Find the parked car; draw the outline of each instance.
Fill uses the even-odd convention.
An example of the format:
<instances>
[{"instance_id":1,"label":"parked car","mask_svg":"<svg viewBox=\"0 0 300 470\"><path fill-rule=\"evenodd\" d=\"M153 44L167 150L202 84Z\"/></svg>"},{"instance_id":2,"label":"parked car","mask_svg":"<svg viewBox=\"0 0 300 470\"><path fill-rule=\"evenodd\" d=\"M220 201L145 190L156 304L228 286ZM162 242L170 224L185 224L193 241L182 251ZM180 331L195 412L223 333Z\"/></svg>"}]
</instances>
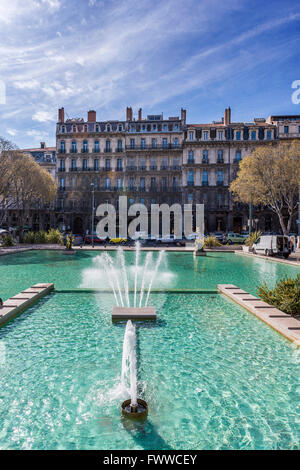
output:
<instances>
[{"instance_id":1,"label":"parked car","mask_svg":"<svg viewBox=\"0 0 300 470\"><path fill-rule=\"evenodd\" d=\"M281 235L269 235L263 236L263 235L252 245L252 250L254 254L263 254L267 256L280 255L287 259L290 253L289 237Z\"/></svg>"},{"instance_id":2,"label":"parked car","mask_svg":"<svg viewBox=\"0 0 300 470\"><path fill-rule=\"evenodd\" d=\"M222 232L215 232L210 234L212 235L210 236L214 236L220 243L226 243L227 237L226 239L226 235Z\"/></svg>"},{"instance_id":3,"label":"parked car","mask_svg":"<svg viewBox=\"0 0 300 470\"><path fill-rule=\"evenodd\" d=\"M125 245L127 242L127 238L123 238L118 237L114 238L111 238L109 241L110 244L115 245L120 244Z\"/></svg>"},{"instance_id":4,"label":"parked car","mask_svg":"<svg viewBox=\"0 0 300 470\"><path fill-rule=\"evenodd\" d=\"M94 244L100 245L105 243L106 239L104 238L100 238L95 234L92 238L92 235L86 235L84 239L84 243L87 244L92 244L94 241Z\"/></svg>"},{"instance_id":5,"label":"parked car","mask_svg":"<svg viewBox=\"0 0 300 470\"><path fill-rule=\"evenodd\" d=\"M233 232L229 232L226 236L226 242L229 244L244 244L248 236Z\"/></svg>"},{"instance_id":6,"label":"parked car","mask_svg":"<svg viewBox=\"0 0 300 470\"><path fill-rule=\"evenodd\" d=\"M199 233L197 232L193 232L189 234L186 238L187 241L193 241L199 237Z\"/></svg>"}]
</instances>

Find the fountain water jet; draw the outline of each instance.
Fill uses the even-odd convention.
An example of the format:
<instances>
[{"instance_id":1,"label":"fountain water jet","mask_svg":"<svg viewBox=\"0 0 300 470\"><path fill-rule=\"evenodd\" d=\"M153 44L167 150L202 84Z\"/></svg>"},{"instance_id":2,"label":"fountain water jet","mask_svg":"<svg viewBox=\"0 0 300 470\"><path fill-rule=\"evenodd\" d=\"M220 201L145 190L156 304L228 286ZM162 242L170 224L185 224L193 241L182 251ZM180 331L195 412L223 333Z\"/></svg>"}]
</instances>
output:
<instances>
[{"instance_id":1,"label":"fountain water jet","mask_svg":"<svg viewBox=\"0 0 300 470\"><path fill-rule=\"evenodd\" d=\"M122 367L121 382L122 388L127 388L128 380L130 383L130 399L128 399L123 402L121 407L123 416L136 419L146 418L148 410L147 404L144 400L137 398L137 369L136 346L136 327L132 324L131 320L128 320L126 326L123 345Z\"/></svg>"}]
</instances>

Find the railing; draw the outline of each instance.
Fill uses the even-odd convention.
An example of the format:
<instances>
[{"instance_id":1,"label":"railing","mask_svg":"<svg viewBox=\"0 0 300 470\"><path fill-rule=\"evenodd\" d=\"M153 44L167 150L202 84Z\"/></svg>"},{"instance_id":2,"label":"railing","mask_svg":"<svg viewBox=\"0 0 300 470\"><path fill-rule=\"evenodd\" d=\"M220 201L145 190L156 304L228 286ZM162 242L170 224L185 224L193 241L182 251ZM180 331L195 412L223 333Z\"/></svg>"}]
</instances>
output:
<instances>
[{"instance_id":1,"label":"railing","mask_svg":"<svg viewBox=\"0 0 300 470\"><path fill-rule=\"evenodd\" d=\"M160 150L177 149L181 149L182 147L182 145L177 145L173 143L166 143L168 144L156 145L151 144L139 145L126 145L126 150Z\"/></svg>"},{"instance_id":2,"label":"railing","mask_svg":"<svg viewBox=\"0 0 300 470\"><path fill-rule=\"evenodd\" d=\"M203 158L202 160L202 164L209 164L209 159L207 158Z\"/></svg>"},{"instance_id":3,"label":"railing","mask_svg":"<svg viewBox=\"0 0 300 470\"><path fill-rule=\"evenodd\" d=\"M209 185L208 181L202 181L202 186L209 186Z\"/></svg>"},{"instance_id":4,"label":"railing","mask_svg":"<svg viewBox=\"0 0 300 470\"><path fill-rule=\"evenodd\" d=\"M127 171L136 171L137 170L137 166L131 166L133 165L129 166L126 167Z\"/></svg>"},{"instance_id":5,"label":"railing","mask_svg":"<svg viewBox=\"0 0 300 470\"><path fill-rule=\"evenodd\" d=\"M66 149L64 148L60 148L59 150L58 148L58 153L63 154L67 153L66 152Z\"/></svg>"},{"instance_id":6,"label":"railing","mask_svg":"<svg viewBox=\"0 0 300 470\"><path fill-rule=\"evenodd\" d=\"M77 153L77 149L72 149L71 148L70 153Z\"/></svg>"},{"instance_id":7,"label":"railing","mask_svg":"<svg viewBox=\"0 0 300 470\"><path fill-rule=\"evenodd\" d=\"M217 186L224 186L224 181L217 181Z\"/></svg>"},{"instance_id":8,"label":"railing","mask_svg":"<svg viewBox=\"0 0 300 470\"><path fill-rule=\"evenodd\" d=\"M125 150L121 147L117 147L116 150L117 153L123 152Z\"/></svg>"},{"instance_id":9,"label":"railing","mask_svg":"<svg viewBox=\"0 0 300 470\"><path fill-rule=\"evenodd\" d=\"M88 153L88 148L82 148L81 151L81 153Z\"/></svg>"},{"instance_id":10,"label":"railing","mask_svg":"<svg viewBox=\"0 0 300 470\"><path fill-rule=\"evenodd\" d=\"M187 184L187 186L192 187L194 186L194 181L188 181Z\"/></svg>"}]
</instances>

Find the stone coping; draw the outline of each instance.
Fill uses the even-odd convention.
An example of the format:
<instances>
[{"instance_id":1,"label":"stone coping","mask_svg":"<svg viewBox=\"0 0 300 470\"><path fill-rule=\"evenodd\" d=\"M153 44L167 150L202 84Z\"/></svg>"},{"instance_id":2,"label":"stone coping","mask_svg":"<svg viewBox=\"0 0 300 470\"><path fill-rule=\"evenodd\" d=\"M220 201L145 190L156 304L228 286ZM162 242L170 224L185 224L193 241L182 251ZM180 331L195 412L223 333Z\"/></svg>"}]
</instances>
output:
<instances>
[{"instance_id":1,"label":"stone coping","mask_svg":"<svg viewBox=\"0 0 300 470\"><path fill-rule=\"evenodd\" d=\"M156 311L155 307L144 307L138 308L130 307L126 307L114 306L112 313L112 320L130 320L128 319L135 320L156 320Z\"/></svg>"},{"instance_id":2,"label":"stone coping","mask_svg":"<svg viewBox=\"0 0 300 470\"><path fill-rule=\"evenodd\" d=\"M27 308L33 304L38 300L46 295L55 288L53 283L42 283L40 284L36 284L16 295L3 302L3 306L0 306L0 326L13 318Z\"/></svg>"},{"instance_id":3,"label":"stone coping","mask_svg":"<svg viewBox=\"0 0 300 470\"><path fill-rule=\"evenodd\" d=\"M287 259L276 257L277 256L272 257L268 257L263 255L251 253L235 250L234 253L238 255L241 255L246 256L252 258L257 258L262 259L266 261L282 263L288 265L296 266L300 267L300 255L297 253L295 253Z\"/></svg>"},{"instance_id":4,"label":"stone coping","mask_svg":"<svg viewBox=\"0 0 300 470\"><path fill-rule=\"evenodd\" d=\"M290 315L287 314L268 304L262 300L252 295L232 284L218 284L218 291L225 295L243 307L284 336L299 347L300 345L300 321Z\"/></svg>"}]
</instances>

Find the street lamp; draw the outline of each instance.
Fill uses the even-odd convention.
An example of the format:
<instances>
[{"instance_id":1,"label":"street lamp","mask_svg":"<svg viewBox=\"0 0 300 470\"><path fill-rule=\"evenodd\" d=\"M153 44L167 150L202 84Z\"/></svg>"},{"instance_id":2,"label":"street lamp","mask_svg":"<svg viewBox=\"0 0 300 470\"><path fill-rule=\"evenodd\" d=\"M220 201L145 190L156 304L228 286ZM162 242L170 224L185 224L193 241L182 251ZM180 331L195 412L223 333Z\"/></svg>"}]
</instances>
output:
<instances>
[{"instance_id":1,"label":"street lamp","mask_svg":"<svg viewBox=\"0 0 300 470\"><path fill-rule=\"evenodd\" d=\"M255 225L255 229L257 233L257 227L259 220L260 219L256 218L254 219Z\"/></svg>"},{"instance_id":2,"label":"street lamp","mask_svg":"<svg viewBox=\"0 0 300 470\"><path fill-rule=\"evenodd\" d=\"M94 196L95 188L94 183L91 183L92 191L92 225L91 223L92 229L92 246L94 249Z\"/></svg>"}]
</instances>

